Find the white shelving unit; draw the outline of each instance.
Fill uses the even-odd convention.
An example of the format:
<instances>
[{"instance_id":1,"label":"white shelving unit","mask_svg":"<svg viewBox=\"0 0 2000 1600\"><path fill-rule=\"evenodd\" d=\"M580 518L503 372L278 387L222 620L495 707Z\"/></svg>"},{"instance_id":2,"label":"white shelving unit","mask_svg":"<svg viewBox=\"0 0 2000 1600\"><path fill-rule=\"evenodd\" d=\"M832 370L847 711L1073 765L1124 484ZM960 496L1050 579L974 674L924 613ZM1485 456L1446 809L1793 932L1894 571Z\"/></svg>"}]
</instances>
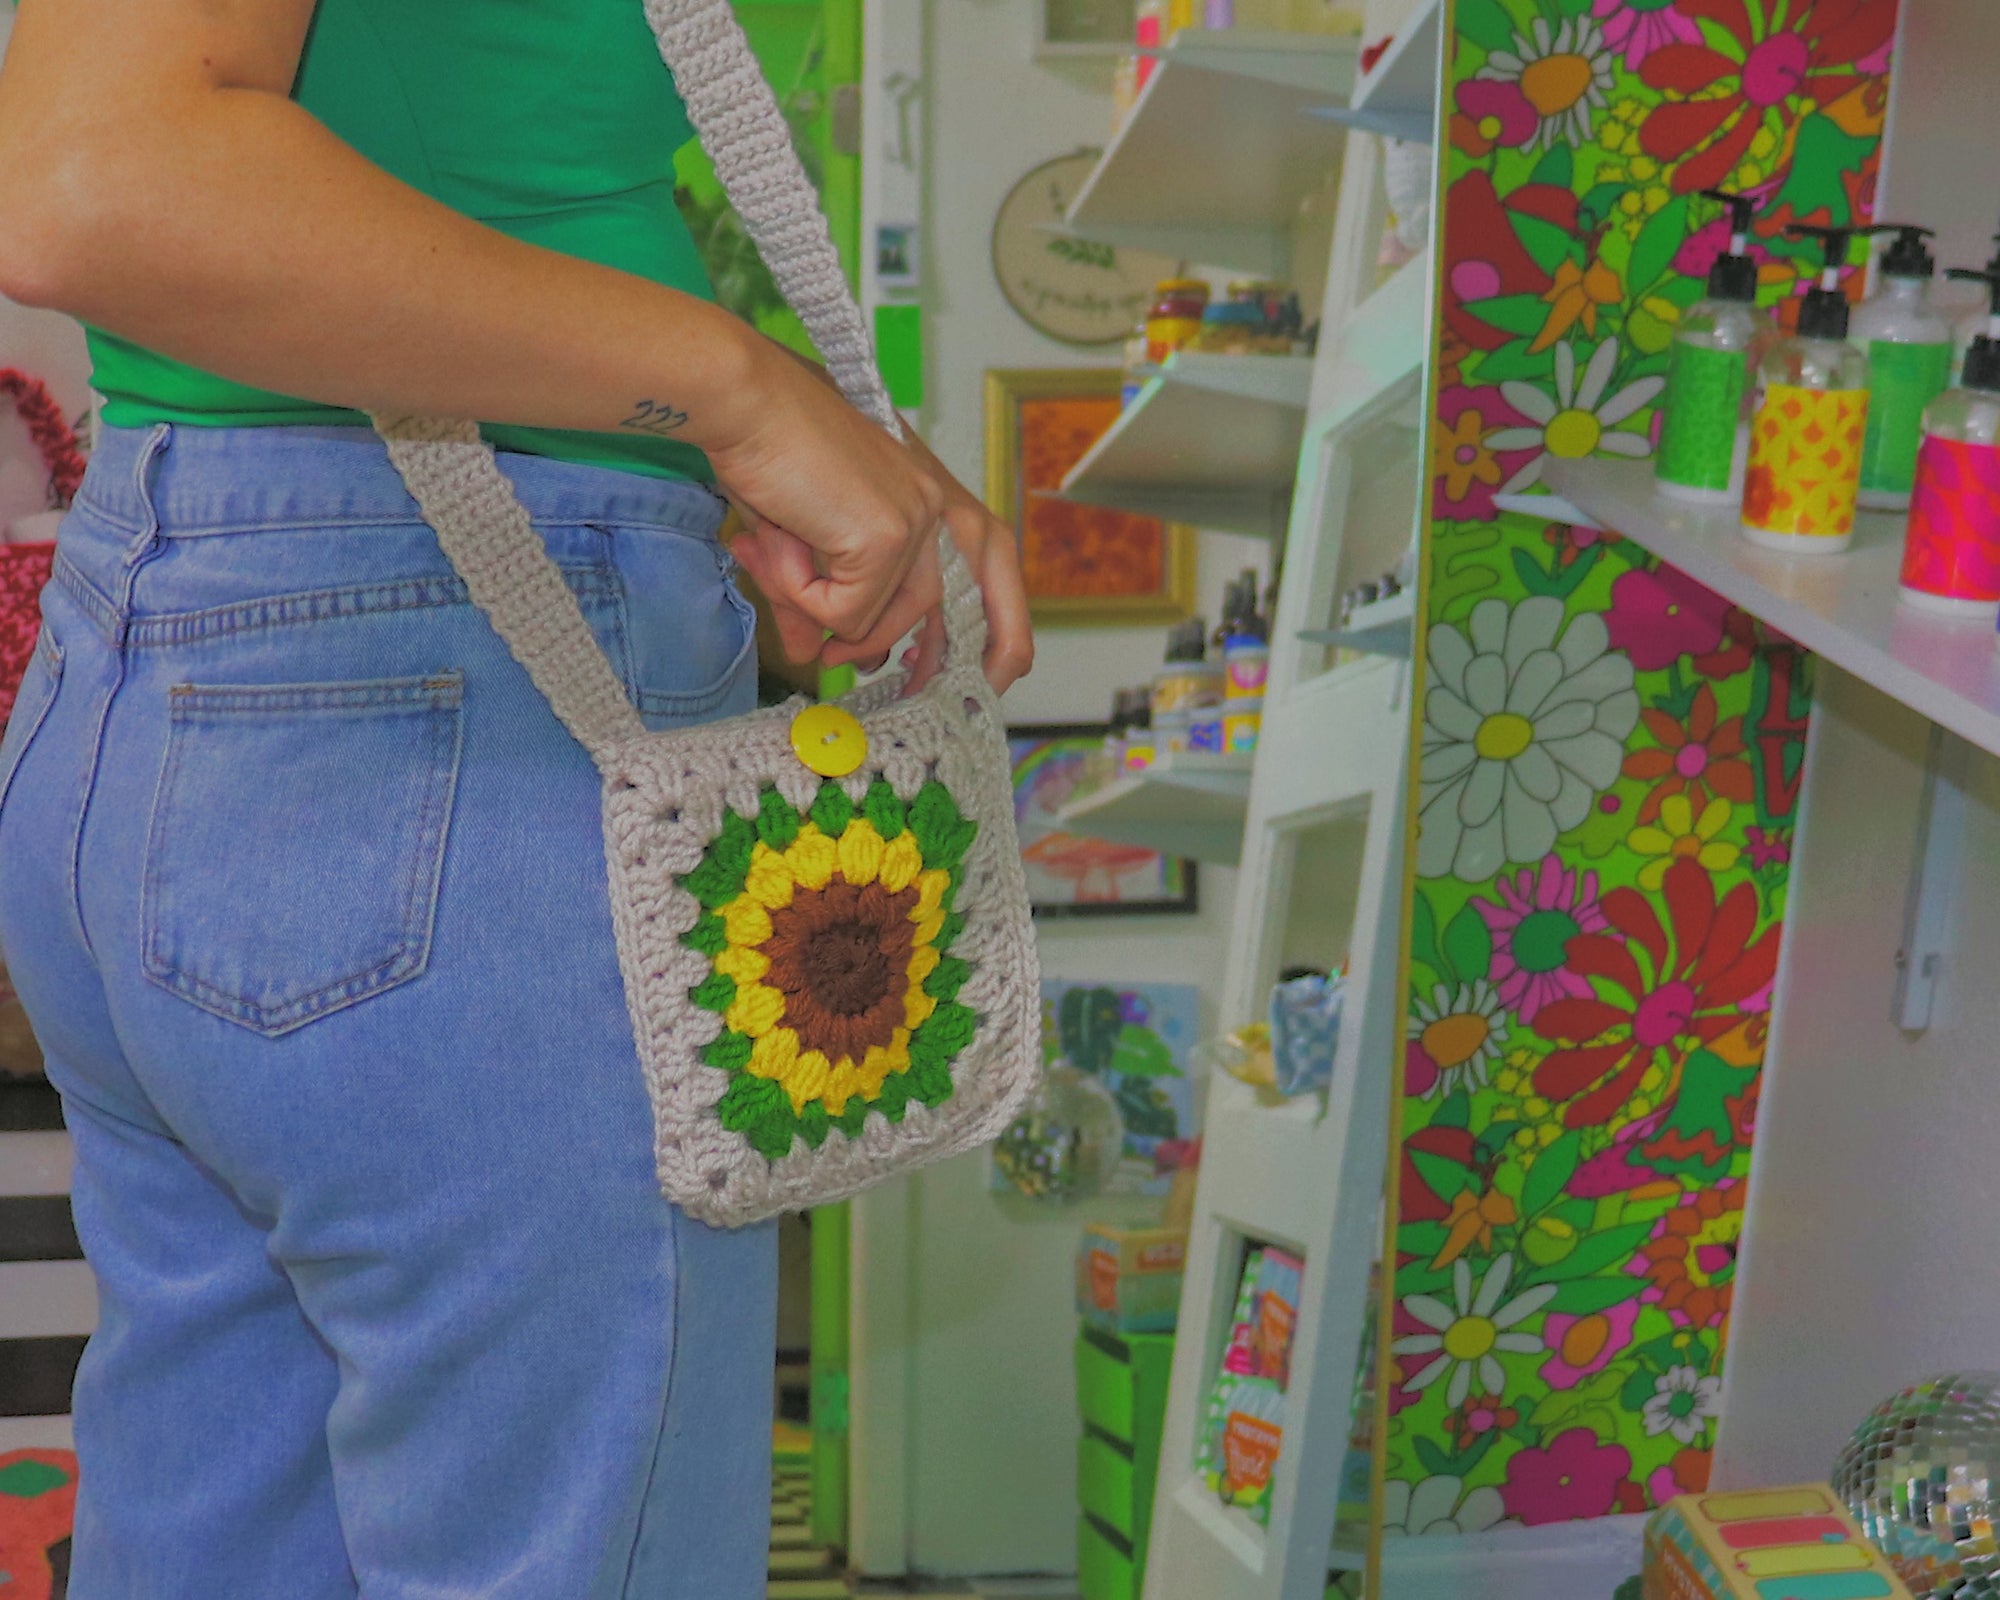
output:
<instances>
[{"instance_id":1,"label":"white shelving unit","mask_svg":"<svg viewBox=\"0 0 2000 1600\"><path fill-rule=\"evenodd\" d=\"M1989 753L2000 753L2000 654L1993 625L1926 612L1900 601L1898 583L1905 523L1902 513L1860 513L1851 548L1835 555L1788 555L1759 548L1743 537L1735 511L1691 506L1654 493L1649 464L1602 461L1557 462L1549 475L1551 484L1593 523L1623 534L1907 708Z\"/></svg>"},{"instance_id":2,"label":"white shelving unit","mask_svg":"<svg viewBox=\"0 0 2000 1600\"><path fill-rule=\"evenodd\" d=\"M1436 111L1436 84L1442 0L1422 0L1391 40L1381 57L1358 80L1349 107L1316 108L1311 114L1361 130L1396 138L1429 143L1433 137Z\"/></svg>"},{"instance_id":3,"label":"white shelving unit","mask_svg":"<svg viewBox=\"0 0 2000 1600\"><path fill-rule=\"evenodd\" d=\"M1269 537L1283 530L1306 412L1312 364L1306 357L1218 355L1178 351L1065 479L1062 498L1136 512L1172 522Z\"/></svg>"},{"instance_id":4,"label":"white shelving unit","mask_svg":"<svg viewBox=\"0 0 2000 1600\"><path fill-rule=\"evenodd\" d=\"M1339 159L1345 130L1305 115L1312 107L1346 104L1356 80L1358 43L1350 38L1189 29L1160 54L1151 78L1094 172L1074 198L1066 223L1076 236L1260 274L1289 276L1291 226L1300 201Z\"/></svg>"},{"instance_id":5,"label":"white shelving unit","mask_svg":"<svg viewBox=\"0 0 2000 1600\"><path fill-rule=\"evenodd\" d=\"M1252 765L1251 756L1192 752L1168 755L1147 771L1120 778L1062 808L1058 820L1077 833L1214 864L1235 866L1240 854Z\"/></svg>"}]
</instances>

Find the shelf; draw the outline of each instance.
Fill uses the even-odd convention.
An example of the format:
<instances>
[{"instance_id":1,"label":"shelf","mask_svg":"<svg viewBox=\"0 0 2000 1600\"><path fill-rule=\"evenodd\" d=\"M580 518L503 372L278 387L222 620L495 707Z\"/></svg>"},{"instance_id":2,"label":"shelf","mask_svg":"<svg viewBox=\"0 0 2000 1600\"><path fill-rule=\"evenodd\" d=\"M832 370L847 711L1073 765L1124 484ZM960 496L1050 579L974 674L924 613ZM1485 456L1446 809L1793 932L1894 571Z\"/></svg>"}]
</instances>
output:
<instances>
[{"instance_id":1,"label":"shelf","mask_svg":"<svg viewBox=\"0 0 2000 1600\"><path fill-rule=\"evenodd\" d=\"M1064 480L1059 497L1080 503L1113 507L1178 523L1267 537L1280 536L1285 528L1303 429L1312 362L1306 357L1204 355L1183 351L1175 355Z\"/></svg>"},{"instance_id":2,"label":"shelf","mask_svg":"<svg viewBox=\"0 0 2000 1600\"><path fill-rule=\"evenodd\" d=\"M1596 529L1597 523L1559 494L1497 493L1492 497L1499 510L1588 529Z\"/></svg>"},{"instance_id":3,"label":"shelf","mask_svg":"<svg viewBox=\"0 0 2000 1600\"><path fill-rule=\"evenodd\" d=\"M1289 276L1290 231L1301 199L1322 185L1338 161L1345 130L1302 114L1316 106L1341 105L1349 98L1356 75L1357 40L1304 34L1186 30L1158 58L1155 70L1119 131L1071 204L1065 225L1077 237L1275 277Z\"/></svg>"},{"instance_id":4,"label":"shelf","mask_svg":"<svg viewBox=\"0 0 2000 1600\"><path fill-rule=\"evenodd\" d=\"M1300 630L1298 637L1306 643L1352 649L1367 654L1407 659L1412 653L1414 629L1414 591L1406 589L1393 597L1355 608L1342 628Z\"/></svg>"},{"instance_id":5,"label":"shelf","mask_svg":"<svg viewBox=\"0 0 2000 1600\"><path fill-rule=\"evenodd\" d=\"M1437 101L1440 0L1421 0L1419 11L1394 37L1373 70L1359 77L1351 105L1312 107L1307 114L1363 131L1426 144L1435 140Z\"/></svg>"},{"instance_id":6,"label":"shelf","mask_svg":"<svg viewBox=\"0 0 2000 1600\"><path fill-rule=\"evenodd\" d=\"M1735 511L1686 505L1654 495L1650 468L1646 463L1552 462L1547 476L1551 486L1594 522L1626 536L1857 678L1988 752L2000 753L2000 667L1992 624L1934 615L1899 602L1898 576L1903 546L1903 514L1861 512L1850 549L1835 555L1786 555L1755 547L1741 536Z\"/></svg>"},{"instance_id":7,"label":"shelf","mask_svg":"<svg viewBox=\"0 0 2000 1600\"><path fill-rule=\"evenodd\" d=\"M1063 807L1057 816L1065 828L1079 834L1216 864L1234 866L1240 855L1249 790L1252 756L1176 752L1144 772L1125 777Z\"/></svg>"}]
</instances>

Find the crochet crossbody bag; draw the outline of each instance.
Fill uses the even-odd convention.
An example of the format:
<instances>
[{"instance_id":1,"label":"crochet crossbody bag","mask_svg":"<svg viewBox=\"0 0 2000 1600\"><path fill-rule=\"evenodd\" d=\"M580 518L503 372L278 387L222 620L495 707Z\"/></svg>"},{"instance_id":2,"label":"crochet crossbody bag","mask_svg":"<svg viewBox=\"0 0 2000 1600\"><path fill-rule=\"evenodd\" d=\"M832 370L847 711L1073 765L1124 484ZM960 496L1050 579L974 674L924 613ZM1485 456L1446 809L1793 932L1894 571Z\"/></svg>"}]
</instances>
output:
<instances>
[{"instance_id":1,"label":"crochet crossbody bag","mask_svg":"<svg viewBox=\"0 0 2000 1600\"><path fill-rule=\"evenodd\" d=\"M654 1108L657 1170L665 1196L702 1221L730 1226L841 1198L914 1166L963 1152L998 1135L1034 1088L1040 1064L1038 976L1001 714L981 666L986 631L979 588L948 536L941 536L946 662L926 687L905 697L901 674L881 679L830 705L797 699L716 725L649 732L474 423L376 416L391 457L473 599L599 770L612 919L637 1050ZM646 0L646 10L695 126L740 217L847 397L887 428L897 424L824 222L777 107L726 0Z\"/></svg>"}]
</instances>

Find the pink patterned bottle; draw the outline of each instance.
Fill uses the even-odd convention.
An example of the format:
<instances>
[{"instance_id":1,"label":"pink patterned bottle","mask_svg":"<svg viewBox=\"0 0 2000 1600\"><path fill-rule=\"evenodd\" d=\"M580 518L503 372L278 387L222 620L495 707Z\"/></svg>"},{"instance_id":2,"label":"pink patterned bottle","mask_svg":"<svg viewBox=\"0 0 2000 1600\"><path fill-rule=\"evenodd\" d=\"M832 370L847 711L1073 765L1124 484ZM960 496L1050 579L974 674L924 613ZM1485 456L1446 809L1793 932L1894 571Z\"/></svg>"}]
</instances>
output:
<instances>
[{"instance_id":1,"label":"pink patterned bottle","mask_svg":"<svg viewBox=\"0 0 2000 1600\"><path fill-rule=\"evenodd\" d=\"M1903 599L1921 608L1994 621L2000 618L2000 271L1952 270L1951 277L1988 281L1996 304L1988 333L1975 339L1966 359L1961 386L1942 393L1926 410L1900 580Z\"/></svg>"}]
</instances>

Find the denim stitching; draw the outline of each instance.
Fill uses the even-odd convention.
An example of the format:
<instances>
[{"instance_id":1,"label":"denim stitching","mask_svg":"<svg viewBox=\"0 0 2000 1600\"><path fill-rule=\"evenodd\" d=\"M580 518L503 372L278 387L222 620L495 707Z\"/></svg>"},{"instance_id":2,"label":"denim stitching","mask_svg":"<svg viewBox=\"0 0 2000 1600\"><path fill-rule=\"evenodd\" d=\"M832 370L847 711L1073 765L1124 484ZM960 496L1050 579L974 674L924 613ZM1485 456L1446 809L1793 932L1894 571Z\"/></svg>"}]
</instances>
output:
<instances>
[{"instance_id":1,"label":"denim stitching","mask_svg":"<svg viewBox=\"0 0 2000 1600\"><path fill-rule=\"evenodd\" d=\"M5 771L0 773L0 811L3 811L14 780L28 751L53 707L62 679L63 657L61 649L45 626L38 634L33 658L49 676L49 686L38 708L24 724Z\"/></svg>"},{"instance_id":2,"label":"denim stitching","mask_svg":"<svg viewBox=\"0 0 2000 1600\"><path fill-rule=\"evenodd\" d=\"M263 687L177 686L172 692L171 720L178 730L195 711L230 714L355 709L414 710L424 715L426 787L417 807L417 834L400 888L403 907L401 940L387 958L277 1006L261 1006L171 965L159 947L157 909L165 798L178 771L187 740L172 736L154 800L143 883L144 968L149 979L209 1011L274 1037L419 975L427 965L443 851L443 833L462 748L462 674L451 672L416 680ZM421 931L412 928L428 860L431 864L430 909ZM443 727L434 713L449 713Z\"/></svg>"}]
</instances>

